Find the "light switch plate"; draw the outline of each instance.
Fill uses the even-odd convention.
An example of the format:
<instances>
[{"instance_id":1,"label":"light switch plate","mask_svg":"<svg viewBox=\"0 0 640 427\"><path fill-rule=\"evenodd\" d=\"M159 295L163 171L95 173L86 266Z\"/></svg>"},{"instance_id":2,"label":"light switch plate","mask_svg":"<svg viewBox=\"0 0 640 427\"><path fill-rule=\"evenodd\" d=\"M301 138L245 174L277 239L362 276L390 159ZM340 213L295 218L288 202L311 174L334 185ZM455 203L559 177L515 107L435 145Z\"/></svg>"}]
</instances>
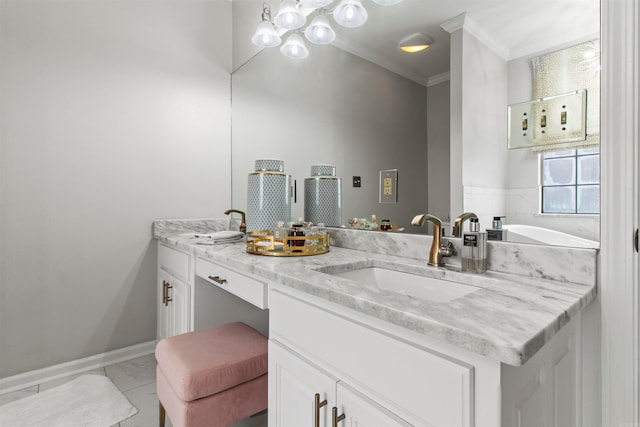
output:
<instances>
[{"instance_id":1,"label":"light switch plate","mask_svg":"<svg viewBox=\"0 0 640 427\"><path fill-rule=\"evenodd\" d=\"M398 196L397 192L398 188L398 169L391 169L389 170L380 170L379 201L381 203L387 203L394 204L398 202Z\"/></svg>"}]
</instances>

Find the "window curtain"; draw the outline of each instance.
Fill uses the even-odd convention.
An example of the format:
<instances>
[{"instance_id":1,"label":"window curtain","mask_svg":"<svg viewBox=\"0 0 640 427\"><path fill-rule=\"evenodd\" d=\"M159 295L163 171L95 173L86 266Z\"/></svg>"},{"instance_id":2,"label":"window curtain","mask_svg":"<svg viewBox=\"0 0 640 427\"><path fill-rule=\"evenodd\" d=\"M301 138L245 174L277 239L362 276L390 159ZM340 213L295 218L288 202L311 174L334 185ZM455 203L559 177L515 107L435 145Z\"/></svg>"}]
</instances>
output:
<instances>
[{"instance_id":1,"label":"window curtain","mask_svg":"<svg viewBox=\"0 0 640 427\"><path fill-rule=\"evenodd\" d=\"M600 44L598 40L594 40L562 50L532 58L533 82L533 98L537 99L566 93L583 89L587 89L587 135L586 140L557 144L549 146L535 146L531 149L536 152L557 151L566 149L599 146L600 102Z\"/></svg>"}]
</instances>

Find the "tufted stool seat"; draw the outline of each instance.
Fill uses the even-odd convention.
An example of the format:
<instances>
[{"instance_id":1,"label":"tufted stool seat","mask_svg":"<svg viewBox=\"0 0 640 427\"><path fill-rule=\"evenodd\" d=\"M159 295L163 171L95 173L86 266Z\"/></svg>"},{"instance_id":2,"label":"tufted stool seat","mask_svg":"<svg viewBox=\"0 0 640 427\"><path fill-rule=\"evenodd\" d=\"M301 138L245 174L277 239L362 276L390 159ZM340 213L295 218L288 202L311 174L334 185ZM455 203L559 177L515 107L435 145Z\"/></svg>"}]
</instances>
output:
<instances>
[{"instance_id":1,"label":"tufted stool seat","mask_svg":"<svg viewBox=\"0 0 640 427\"><path fill-rule=\"evenodd\" d=\"M167 338L158 342L155 352L157 363L157 392L160 403L160 427L164 426L166 412L174 427L222 427L267 409L267 368L268 364L267 349L267 338L244 323L234 322Z\"/></svg>"}]
</instances>

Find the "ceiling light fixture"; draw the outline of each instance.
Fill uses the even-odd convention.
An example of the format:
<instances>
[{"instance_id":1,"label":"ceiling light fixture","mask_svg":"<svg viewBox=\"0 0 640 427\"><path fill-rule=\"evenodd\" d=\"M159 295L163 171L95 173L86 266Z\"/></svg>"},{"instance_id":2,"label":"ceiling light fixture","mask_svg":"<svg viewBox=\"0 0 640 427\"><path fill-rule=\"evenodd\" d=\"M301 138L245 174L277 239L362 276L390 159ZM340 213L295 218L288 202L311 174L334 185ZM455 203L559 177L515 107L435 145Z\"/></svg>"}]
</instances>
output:
<instances>
[{"instance_id":1,"label":"ceiling light fixture","mask_svg":"<svg viewBox=\"0 0 640 427\"><path fill-rule=\"evenodd\" d=\"M413 53L419 52L428 49L433 43L433 39L424 35L420 33L416 33L407 37L400 41L399 45L400 49L406 52Z\"/></svg>"},{"instance_id":2,"label":"ceiling light fixture","mask_svg":"<svg viewBox=\"0 0 640 427\"><path fill-rule=\"evenodd\" d=\"M277 33L271 21L271 15L270 6L264 2L263 6L262 19L258 26L254 35L252 38L252 42L256 45L264 47L273 47L278 46L281 42L280 36Z\"/></svg>"},{"instance_id":3,"label":"ceiling light fixture","mask_svg":"<svg viewBox=\"0 0 640 427\"><path fill-rule=\"evenodd\" d=\"M342 26L349 28L356 28L364 24L368 18L368 14L366 10L362 5L361 0L341 0L341 1L333 12L335 21Z\"/></svg>"},{"instance_id":4,"label":"ceiling light fixture","mask_svg":"<svg viewBox=\"0 0 640 427\"><path fill-rule=\"evenodd\" d=\"M278 46L281 42L280 35L289 31L297 30L306 24L306 15L314 12L318 13L304 32L305 37L314 44L328 44L335 40L336 35L325 15L332 14L335 22L344 27L355 28L363 25L368 20L368 13L362 4L362 0L341 0L333 10L324 9L335 0L282 0L273 20L271 18L271 12L269 4L263 3L262 19L252 39L253 44L263 47L271 47ZM286 55L293 58L305 58L309 53L302 38L294 32L289 37L280 50ZM403 0L372 0L376 3L385 6L396 4Z\"/></svg>"},{"instance_id":5,"label":"ceiling light fixture","mask_svg":"<svg viewBox=\"0 0 640 427\"><path fill-rule=\"evenodd\" d=\"M326 44L330 43L335 39L336 35L334 30L332 29L328 20L324 15L319 15L315 17L311 23L306 29L304 33L306 38L311 42L317 44Z\"/></svg>"},{"instance_id":6,"label":"ceiling light fixture","mask_svg":"<svg viewBox=\"0 0 640 427\"><path fill-rule=\"evenodd\" d=\"M306 17L300 10L296 0L283 0L278 11L275 16L274 23L279 27L286 30L295 30L305 25L306 21Z\"/></svg>"},{"instance_id":7,"label":"ceiling light fixture","mask_svg":"<svg viewBox=\"0 0 640 427\"><path fill-rule=\"evenodd\" d=\"M280 48L281 52L288 57L295 59L300 59L304 58L308 56L309 52L305 44L303 39L297 34L293 32L288 38L284 44Z\"/></svg>"},{"instance_id":8,"label":"ceiling light fixture","mask_svg":"<svg viewBox=\"0 0 640 427\"><path fill-rule=\"evenodd\" d=\"M302 5L307 7L316 9L323 8L327 6L334 1L332 0L300 0L300 1Z\"/></svg>"}]
</instances>

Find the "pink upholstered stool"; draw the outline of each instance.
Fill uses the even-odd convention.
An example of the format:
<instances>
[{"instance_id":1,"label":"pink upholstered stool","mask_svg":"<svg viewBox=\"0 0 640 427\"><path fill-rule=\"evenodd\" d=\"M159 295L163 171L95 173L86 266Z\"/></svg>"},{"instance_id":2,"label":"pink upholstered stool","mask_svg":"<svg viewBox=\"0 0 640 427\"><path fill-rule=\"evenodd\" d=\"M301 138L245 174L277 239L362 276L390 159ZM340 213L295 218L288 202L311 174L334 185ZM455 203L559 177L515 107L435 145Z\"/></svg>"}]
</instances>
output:
<instances>
[{"instance_id":1,"label":"pink upholstered stool","mask_svg":"<svg viewBox=\"0 0 640 427\"><path fill-rule=\"evenodd\" d=\"M222 427L267 409L267 368L268 364L267 351L267 338L252 328L243 323L235 322L179 335L161 340L157 345L155 353L158 362L157 371L157 392L160 403L160 427L164 426L166 411L174 427Z\"/></svg>"}]
</instances>

